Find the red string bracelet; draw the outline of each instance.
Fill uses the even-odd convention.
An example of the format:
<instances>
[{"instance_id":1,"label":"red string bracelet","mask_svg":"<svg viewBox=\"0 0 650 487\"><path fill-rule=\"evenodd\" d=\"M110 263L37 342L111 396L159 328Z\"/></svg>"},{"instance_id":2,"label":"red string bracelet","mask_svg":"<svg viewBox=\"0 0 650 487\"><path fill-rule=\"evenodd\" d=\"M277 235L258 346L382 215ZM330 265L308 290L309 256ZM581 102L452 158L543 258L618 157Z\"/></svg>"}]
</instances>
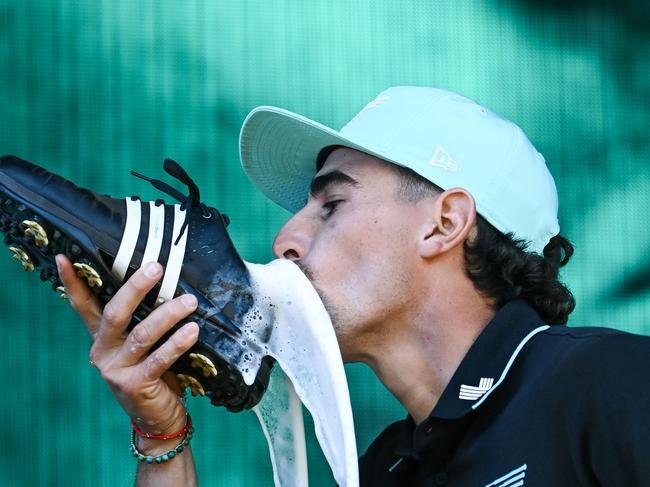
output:
<instances>
[{"instance_id":1,"label":"red string bracelet","mask_svg":"<svg viewBox=\"0 0 650 487\"><path fill-rule=\"evenodd\" d=\"M152 434L144 432L139 428L133 419L131 420L132 424L133 430L140 438L144 438L158 440L166 440L178 438L185 436L188 432L192 426L192 421L188 412L186 415L187 420L185 425L182 429L175 433L169 434Z\"/></svg>"}]
</instances>

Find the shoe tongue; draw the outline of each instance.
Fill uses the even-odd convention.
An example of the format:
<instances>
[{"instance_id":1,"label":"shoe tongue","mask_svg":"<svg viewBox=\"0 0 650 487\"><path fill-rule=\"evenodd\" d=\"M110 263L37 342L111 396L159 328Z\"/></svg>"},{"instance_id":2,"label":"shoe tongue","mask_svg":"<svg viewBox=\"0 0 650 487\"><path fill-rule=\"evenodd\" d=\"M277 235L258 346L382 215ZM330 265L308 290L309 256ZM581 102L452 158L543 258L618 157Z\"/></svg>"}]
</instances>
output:
<instances>
[{"instance_id":1,"label":"shoe tongue","mask_svg":"<svg viewBox=\"0 0 650 487\"><path fill-rule=\"evenodd\" d=\"M349 392L341 355L330 318L313 286L296 265L287 260L276 260L267 265L246 264L250 274L256 303L266 303L273 311L263 310L262 315L273 316L273 330L267 345L270 355L276 359L282 370L275 366L267 392L255 409L269 443L276 485L307 485L306 451L300 399L313 417L316 436L338 484L342 486L358 486L358 462Z\"/></svg>"}]
</instances>

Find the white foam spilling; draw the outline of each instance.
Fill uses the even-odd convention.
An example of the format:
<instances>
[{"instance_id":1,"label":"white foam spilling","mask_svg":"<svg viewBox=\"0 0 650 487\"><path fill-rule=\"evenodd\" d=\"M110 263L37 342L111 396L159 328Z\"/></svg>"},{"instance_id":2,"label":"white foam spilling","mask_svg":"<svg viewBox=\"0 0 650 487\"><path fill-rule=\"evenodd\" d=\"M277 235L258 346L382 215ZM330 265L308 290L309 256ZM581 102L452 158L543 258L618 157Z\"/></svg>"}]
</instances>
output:
<instances>
[{"instance_id":1,"label":"white foam spilling","mask_svg":"<svg viewBox=\"0 0 650 487\"><path fill-rule=\"evenodd\" d=\"M306 453L300 399L314 419L316 436L338 484L343 487L358 487L358 465L354 427L347 383L340 352L330 318L313 286L296 265L287 260L276 260L267 265L246 264L250 273L257 305L250 313L244 326L244 332L248 340L277 360L268 389L262 400L255 409L269 443L276 486L307 486ZM262 328L267 331L260 336L260 320L274 325L269 337L267 326ZM256 369L243 362L240 367L243 373L254 375ZM254 378L244 376L247 383Z\"/></svg>"},{"instance_id":2,"label":"white foam spilling","mask_svg":"<svg viewBox=\"0 0 650 487\"><path fill-rule=\"evenodd\" d=\"M302 410L301 403L290 380L280 367L274 367L269 385L261 402L253 408L259 420L268 443L274 476L274 482L276 486L308 486L308 478L307 461Z\"/></svg>"}]
</instances>

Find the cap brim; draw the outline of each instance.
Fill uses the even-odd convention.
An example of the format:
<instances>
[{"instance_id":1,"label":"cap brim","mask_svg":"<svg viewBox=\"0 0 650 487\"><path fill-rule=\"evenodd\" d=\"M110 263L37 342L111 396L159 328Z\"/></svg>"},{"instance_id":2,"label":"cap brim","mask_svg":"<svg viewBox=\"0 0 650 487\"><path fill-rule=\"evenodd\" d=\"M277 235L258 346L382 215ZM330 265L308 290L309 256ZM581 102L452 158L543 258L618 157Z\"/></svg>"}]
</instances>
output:
<instances>
[{"instance_id":1,"label":"cap brim","mask_svg":"<svg viewBox=\"0 0 650 487\"><path fill-rule=\"evenodd\" d=\"M312 120L289 111L274 107L262 106L252 110L243 123L240 135L240 156L243 169L255 186L273 201L291 212L298 212L305 204L311 182L317 171L317 158L322 149L335 145L345 146L382 157L368 148L362 147L343 136L338 132Z\"/></svg>"}]
</instances>

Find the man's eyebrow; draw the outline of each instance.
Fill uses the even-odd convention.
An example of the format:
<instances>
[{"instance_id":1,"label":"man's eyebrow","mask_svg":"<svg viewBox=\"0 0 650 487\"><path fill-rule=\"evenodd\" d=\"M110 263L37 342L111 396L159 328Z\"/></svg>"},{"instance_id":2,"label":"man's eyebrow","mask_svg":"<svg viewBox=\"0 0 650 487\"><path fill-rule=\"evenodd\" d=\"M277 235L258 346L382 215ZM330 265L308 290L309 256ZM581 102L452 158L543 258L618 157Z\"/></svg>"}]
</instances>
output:
<instances>
[{"instance_id":1,"label":"man's eyebrow","mask_svg":"<svg viewBox=\"0 0 650 487\"><path fill-rule=\"evenodd\" d=\"M324 191L328 186L336 184L344 184L354 186L359 186L359 182L350 176L338 170L333 170L331 172L317 176L312 180L309 192L312 197L315 197Z\"/></svg>"}]
</instances>

